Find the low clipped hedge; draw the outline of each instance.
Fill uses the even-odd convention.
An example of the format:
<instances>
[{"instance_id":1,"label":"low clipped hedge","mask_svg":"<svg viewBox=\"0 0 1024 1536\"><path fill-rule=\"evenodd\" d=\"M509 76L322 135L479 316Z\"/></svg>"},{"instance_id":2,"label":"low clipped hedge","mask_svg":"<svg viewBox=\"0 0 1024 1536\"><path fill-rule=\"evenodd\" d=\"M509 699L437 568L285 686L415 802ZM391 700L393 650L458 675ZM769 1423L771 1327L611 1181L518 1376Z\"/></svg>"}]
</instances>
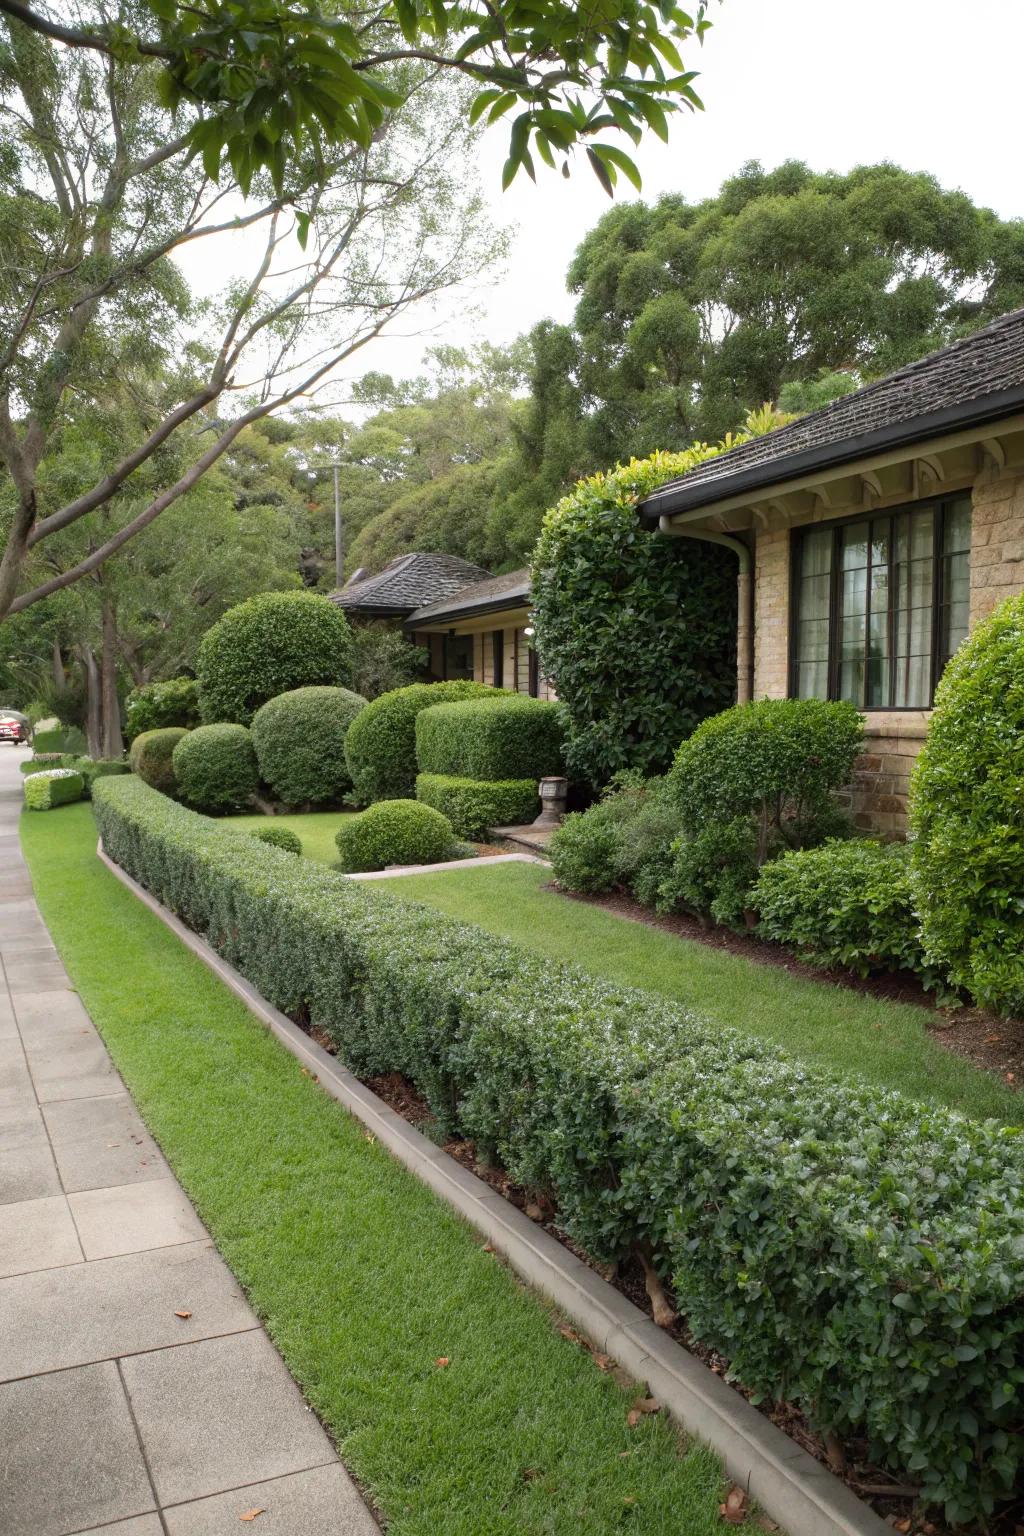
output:
<instances>
[{"instance_id":1,"label":"low clipped hedge","mask_svg":"<svg viewBox=\"0 0 1024 1536\"><path fill-rule=\"evenodd\" d=\"M33 731L32 741L35 754L64 753L67 746L66 731L62 726Z\"/></svg>"},{"instance_id":2,"label":"low clipped hedge","mask_svg":"<svg viewBox=\"0 0 1024 1536\"><path fill-rule=\"evenodd\" d=\"M77 761L74 754L61 752L37 754L30 759L21 761L18 769L23 776L29 776L42 772L52 771L57 768L70 766Z\"/></svg>"},{"instance_id":3,"label":"low clipped hedge","mask_svg":"<svg viewBox=\"0 0 1024 1536\"><path fill-rule=\"evenodd\" d=\"M437 810L448 818L456 834L461 838L480 839L490 828L519 825L533 821L539 812L540 805L537 782L531 778L488 782L471 778L422 773L416 778L416 797L418 801Z\"/></svg>"},{"instance_id":4,"label":"low clipped hedge","mask_svg":"<svg viewBox=\"0 0 1024 1536\"><path fill-rule=\"evenodd\" d=\"M794 1401L821 1428L867 1437L872 1458L914 1484L954 1522L981 1517L1013 1489L1024 1455L1019 1404L1024 1382L1024 1152L1018 1132L845 1082L647 992L611 986L452 919L232 834L130 779L99 781L93 803L107 853L234 964L271 1003L329 1033L345 1063L363 1076L398 1070L418 1085L444 1129L470 1137L520 1184L551 1196L562 1228L597 1261L620 1260L643 1243L672 1283L693 1335L725 1354L733 1375L755 1393Z\"/></svg>"},{"instance_id":5,"label":"low clipped hedge","mask_svg":"<svg viewBox=\"0 0 1024 1536\"><path fill-rule=\"evenodd\" d=\"M361 711L350 727L345 742L345 753L356 802L365 805L383 799L411 798L415 794L416 762L416 720L421 710L443 703L479 698L495 699L497 690L468 680L428 684L414 684L381 695Z\"/></svg>"},{"instance_id":6,"label":"low clipped hedge","mask_svg":"<svg viewBox=\"0 0 1024 1536\"><path fill-rule=\"evenodd\" d=\"M184 727L166 727L142 733L135 738L129 751L129 766L132 772L137 775L149 786L171 797L177 793L177 783L173 766L173 755L178 743L189 733Z\"/></svg>"},{"instance_id":7,"label":"low clipped hedge","mask_svg":"<svg viewBox=\"0 0 1024 1536\"><path fill-rule=\"evenodd\" d=\"M185 734L174 748L172 760L173 772L182 798L197 809L216 814L246 809L259 786L259 773L250 733L246 727L238 724L221 723L199 727Z\"/></svg>"},{"instance_id":8,"label":"low clipped hedge","mask_svg":"<svg viewBox=\"0 0 1024 1536\"><path fill-rule=\"evenodd\" d=\"M255 714L251 729L261 777L279 800L289 807L330 804L340 799L352 786L345 758L345 740L353 720L366 705L366 700L344 687L310 686L283 693L268 701Z\"/></svg>"},{"instance_id":9,"label":"low clipped hedge","mask_svg":"<svg viewBox=\"0 0 1024 1536\"><path fill-rule=\"evenodd\" d=\"M564 773L563 746L563 717L559 704L508 693L496 697L438 704L420 712L416 720L416 759L421 773L473 780L500 781L533 779Z\"/></svg>"},{"instance_id":10,"label":"low clipped hedge","mask_svg":"<svg viewBox=\"0 0 1024 1536\"><path fill-rule=\"evenodd\" d=\"M24 798L26 807L30 810L48 810L80 800L83 796L85 785L81 774L71 769L59 768L30 776L24 780Z\"/></svg>"},{"instance_id":11,"label":"low clipped hedge","mask_svg":"<svg viewBox=\"0 0 1024 1536\"><path fill-rule=\"evenodd\" d=\"M303 850L301 838L291 829L279 826L267 825L269 826L250 829L249 835L266 844L296 855L301 855Z\"/></svg>"},{"instance_id":12,"label":"low clipped hedge","mask_svg":"<svg viewBox=\"0 0 1024 1536\"><path fill-rule=\"evenodd\" d=\"M360 814L346 819L338 830L335 839L342 869L349 873L377 871L389 866L431 864L444 860L452 848L454 833L451 822L437 811L416 801L399 799L380 802Z\"/></svg>"}]
</instances>

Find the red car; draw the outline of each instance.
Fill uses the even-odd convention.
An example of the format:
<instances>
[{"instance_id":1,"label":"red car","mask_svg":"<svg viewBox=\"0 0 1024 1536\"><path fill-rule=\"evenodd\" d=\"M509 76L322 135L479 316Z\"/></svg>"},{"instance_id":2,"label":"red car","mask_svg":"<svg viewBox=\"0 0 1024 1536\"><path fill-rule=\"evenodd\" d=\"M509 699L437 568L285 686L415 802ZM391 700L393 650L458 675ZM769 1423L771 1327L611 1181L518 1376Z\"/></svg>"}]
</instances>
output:
<instances>
[{"instance_id":1,"label":"red car","mask_svg":"<svg viewBox=\"0 0 1024 1536\"><path fill-rule=\"evenodd\" d=\"M1 717L0 722L0 743L9 742L16 745L26 742L28 738L28 728L20 720L10 717Z\"/></svg>"}]
</instances>

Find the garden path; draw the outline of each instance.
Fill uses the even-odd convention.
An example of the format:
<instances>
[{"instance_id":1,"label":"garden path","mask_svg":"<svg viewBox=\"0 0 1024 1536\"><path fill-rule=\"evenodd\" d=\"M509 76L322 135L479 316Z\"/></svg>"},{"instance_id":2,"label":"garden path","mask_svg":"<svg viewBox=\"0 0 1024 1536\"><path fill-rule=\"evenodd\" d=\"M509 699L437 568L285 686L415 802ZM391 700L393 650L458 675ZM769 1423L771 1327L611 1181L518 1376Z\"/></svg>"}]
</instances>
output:
<instances>
[{"instance_id":1,"label":"garden path","mask_svg":"<svg viewBox=\"0 0 1024 1536\"><path fill-rule=\"evenodd\" d=\"M19 840L22 749L0 754L0 1308L0 1536L214 1536L249 1528L264 1536L379 1536L378 1527L151 1137L63 967L36 905Z\"/></svg>"}]
</instances>

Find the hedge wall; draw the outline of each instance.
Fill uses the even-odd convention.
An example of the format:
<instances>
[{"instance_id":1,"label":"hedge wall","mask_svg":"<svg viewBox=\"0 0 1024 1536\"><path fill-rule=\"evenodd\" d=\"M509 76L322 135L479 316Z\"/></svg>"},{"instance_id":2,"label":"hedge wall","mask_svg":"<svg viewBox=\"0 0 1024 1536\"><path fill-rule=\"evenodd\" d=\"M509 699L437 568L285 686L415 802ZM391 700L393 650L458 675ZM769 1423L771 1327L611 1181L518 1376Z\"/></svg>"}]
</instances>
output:
<instances>
[{"instance_id":1,"label":"hedge wall","mask_svg":"<svg viewBox=\"0 0 1024 1536\"><path fill-rule=\"evenodd\" d=\"M421 772L416 779L416 800L439 811L448 818L457 836L470 839L481 839L491 828L518 826L534 820L540 809L537 783L533 778L489 781Z\"/></svg>"},{"instance_id":2,"label":"hedge wall","mask_svg":"<svg viewBox=\"0 0 1024 1536\"><path fill-rule=\"evenodd\" d=\"M25 805L30 810L48 810L80 800L83 796L85 785L81 774L71 769L57 768L44 773L30 776L25 779L23 788Z\"/></svg>"},{"instance_id":3,"label":"hedge wall","mask_svg":"<svg viewBox=\"0 0 1024 1536\"><path fill-rule=\"evenodd\" d=\"M597 1260L620 1259L641 1242L649 1245L696 1337L724 1352L736 1377L760 1394L785 1395L822 1427L867 1435L875 1459L913 1481L954 1520L972 1519L1012 1489L1024 1452L1019 1404L1024 1378L1024 1157L1018 1133L835 1079L643 991L614 988L455 921L218 827L128 777L97 782L93 802L107 853L215 946L275 1005L330 1033L344 1061L363 1075L398 1070L418 1085L443 1125L474 1139L516 1182L551 1194L563 1228Z\"/></svg>"},{"instance_id":4,"label":"hedge wall","mask_svg":"<svg viewBox=\"0 0 1024 1536\"><path fill-rule=\"evenodd\" d=\"M421 773L453 776L470 780L538 780L545 776L564 773L564 721L559 704L510 694L493 698L435 705L422 711L416 719L416 759Z\"/></svg>"}]
</instances>

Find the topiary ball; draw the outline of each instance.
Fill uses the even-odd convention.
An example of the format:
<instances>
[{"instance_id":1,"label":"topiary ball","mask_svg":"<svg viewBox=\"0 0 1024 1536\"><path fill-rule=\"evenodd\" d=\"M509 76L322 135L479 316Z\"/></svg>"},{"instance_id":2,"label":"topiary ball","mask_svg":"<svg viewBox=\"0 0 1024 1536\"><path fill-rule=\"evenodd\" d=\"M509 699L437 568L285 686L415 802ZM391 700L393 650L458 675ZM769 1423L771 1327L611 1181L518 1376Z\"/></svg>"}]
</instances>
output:
<instances>
[{"instance_id":1,"label":"topiary ball","mask_svg":"<svg viewBox=\"0 0 1024 1536\"><path fill-rule=\"evenodd\" d=\"M262 842L297 855L302 855L303 847L300 837L291 829L281 826L270 825L251 829L249 835Z\"/></svg>"},{"instance_id":2,"label":"topiary ball","mask_svg":"<svg viewBox=\"0 0 1024 1536\"><path fill-rule=\"evenodd\" d=\"M259 708L252 722L252 737L262 779L285 805L326 804L337 800L352 787L345 756L345 740L352 721L366 705L366 700L345 688L310 686L278 695Z\"/></svg>"},{"instance_id":3,"label":"topiary ball","mask_svg":"<svg viewBox=\"0 0 1024 1536\"><path fill-rule=\"evenodd\" d=\"M187 803L204 812L219 814L246 809L259 785L259 773L250 733L244 726L232 723L219 723L200 727L183 735L174 750L172 763L180 794Z\"/></svg>"},{"instance_id":4,"label":"topiary ball","mask_svg":"<svg viewBox=\"0 0 1024 1536\"><path fill-rule=\"evenodd\" d=\"M183 727L167 727L144 732L135 737L131 747L129 757L129 765L132 771L151 787L171 797L177 793L177 785L173 765L173 754L178 744L189 732Z\"/></svg>"},{"instance_id":5,"label":"topiary ball","mask_svg":"<svg viewBox=\"0 0 1024 1536\"><path fill-rule=\"evenodd\" d=\"M379 802L358 815L348 818L335 835L342 869L349 873L375 871L391 866L437 863L446 858L454 840L453 828L449 820L439 812L414 800L399 799Z\"/></svg>"},{"instance_id":6,"label":"topiary ball","mask_svg":"<svg viewBox=\"0 0 1024 1536\"><path fill-rule=\"evenodd\" d=\"M346 738L345 753L355 795L363 805L383 799L413 798L417 773L416 750L416 719L421 710L437 704L476 698L500 698L500 690L467 680L430 684L415 684L383 694L366 706L353 721Z\"/></svg>"},{"instance_id":7,"label":"topiary ball","mask_svg":"<svg viewBox=\"0 0 1024 1536\"><path fill-rule=\"evenodd\" d=\"M948 665L939 686L925 744L915 764L911 785L912 881L926 955L931 962L944 968L954 986L966 988L976 1003L1015 1017L1024 1015L1024 597L1008 599L967 638Z\"/></svg>"},{"instance_id":8,"label":"topiary ball","mask_svg":"<svg viewBox=\"0 0 1024 1536\"><path fill-rule=\"evenodd\" d=\"M354 647L352 634L343 611L321 594L299 592L263 593L231 608L205 635L199 649L197 669L201 715L206 722L233 722L248 725L261 705L280 694L309 685L349 686L352 682Z\"/></svg>"}]
</instances>

